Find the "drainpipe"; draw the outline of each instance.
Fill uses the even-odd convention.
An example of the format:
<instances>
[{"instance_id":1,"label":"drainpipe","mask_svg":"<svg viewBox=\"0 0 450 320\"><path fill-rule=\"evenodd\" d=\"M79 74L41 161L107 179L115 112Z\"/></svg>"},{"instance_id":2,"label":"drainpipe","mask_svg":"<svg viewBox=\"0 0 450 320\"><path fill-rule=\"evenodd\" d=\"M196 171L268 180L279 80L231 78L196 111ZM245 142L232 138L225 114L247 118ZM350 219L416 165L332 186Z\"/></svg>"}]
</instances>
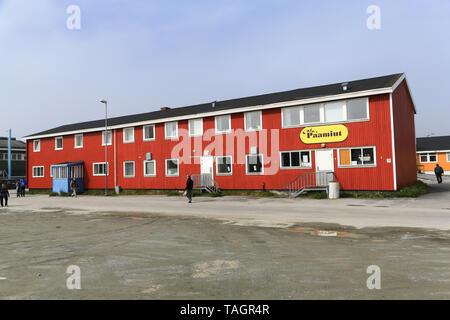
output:
<instances>
[{"instance_id":1,"label":"drainpipe","mask_svg":"<svg viewBox=\"0 0 450 320\"><path fill-rule=\"evenodd\" d=\"M117 169L116 160L116 129L114 129L114 190L116 190L117 182L116 173Z\"/></svg>"}]
</instances>

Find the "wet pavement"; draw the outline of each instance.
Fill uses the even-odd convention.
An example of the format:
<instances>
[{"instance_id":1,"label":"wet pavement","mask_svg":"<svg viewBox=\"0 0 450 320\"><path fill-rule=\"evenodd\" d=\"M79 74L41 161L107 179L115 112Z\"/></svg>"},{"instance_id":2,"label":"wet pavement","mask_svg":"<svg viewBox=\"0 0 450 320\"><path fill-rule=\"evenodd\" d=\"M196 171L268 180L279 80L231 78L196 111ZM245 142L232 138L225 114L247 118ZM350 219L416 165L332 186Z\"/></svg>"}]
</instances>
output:
<instances>
[{"instance_id":1,"label":"wet pavement","mask_svg":"<svg viewBox=\"0 0 450 320\"><path fill-rule=\"evenodd\" d=\"M74 211L67 212L50 208L35 212L0 212L0 298L5 299L417 299L450 299L450 231L427 229L393 228L368 228L358 229L336 225L312 223L285 227L265 227L240 224L233 221L151 215L89 214ZM81 269L81 290L70 290L66 288L67 267L75 264ZM366 285L367 269L371 265L378 265L381 271L381 289L369 290Z\"/></svg>"}]
</instances>

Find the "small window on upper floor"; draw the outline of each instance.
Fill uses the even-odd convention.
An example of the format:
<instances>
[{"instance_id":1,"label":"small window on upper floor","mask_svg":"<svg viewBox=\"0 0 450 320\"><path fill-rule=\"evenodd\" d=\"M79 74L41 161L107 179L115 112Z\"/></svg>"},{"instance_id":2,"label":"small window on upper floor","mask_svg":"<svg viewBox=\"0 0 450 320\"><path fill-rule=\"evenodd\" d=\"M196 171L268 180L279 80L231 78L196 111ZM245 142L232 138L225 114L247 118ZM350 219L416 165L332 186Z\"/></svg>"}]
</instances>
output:
<instances>
[{"instance_id":1,"label":"small window on upper floor","mask_svg":"<svg viewBox=\"0 0 450 320\"><path fill-rule=\"evenodd\" d=\"M172 139L170 140L178 139L178 122L176 121L172 122L166 122L165 125L165 139Z\"/></svg>"},{"instance_id":2,"label":"small window on upper floor","mask_svg":"<svg viewBox=\"0 0 450 320\"><path fill-rule=\"evenodd\" d=\"M155 126L153 125L148 125L143 127L143 140L146 141L150 141L155 140Z\"/></svg>"},{"instance_id":3,"label":"small window on upper floor","mask_svg":"<svg viewBox=\"0 0 450 320\"><path fill-rule=\"evenodd\" d=\"M220 116L216 116L215 119L215 133L217 134L221 134L230 133L231 131L231 116L229 115L224 115Z\"/></svg>"},{"instance_id":4,"label":"small window on upper floor","mask_svg":"<svg viewBox=\"0 0 450 320\"><path fill-rule=\"evenodd\" d=\"M355 99L347 100L347 120L351 120L366 119L368 118L368 98L357 98L359 99Z\"/></svg>"},{"instance_id":5,"label":"small window on upper floor","mask_svg":"<svg viewBox=\"0 0 450 320\"><path fill-rule=\"evenodd\" d=\"M63 137L56 137L55 140L55 150L62 150L63 148Z\"/></svg>"},{"instance_id":6,"label":"small window on upper floor","mask_svg":"<svg viewBox=\"0 0 450 320\"><path fill-rule=\"evenodd\" d=\"M106 131L108 132L103 131L102 134L102 145L112 145L112 134L111 130Z\"/></svg>"},{"instance_id":7,"label":"small window on upper floor","mask_svg":"<svg viewBox=\"0 0 450 320\"><path fill-rule=\"evenodd\" d=\"M133 143L134 141L134 127L131 127L127 128L123 128L123 143Z\"/></svg>"},{"instance_id":8,"label":"small window on upper floor","mask_svg":"<svg viewBox=\"0 0 450 320\"><path fill-rule=\"evenodd\" d=\"M262 112L260 111L255 111L253 112L246 112L244 115L245 127L245 131L258 131L262 130Z\"/></svg>"},{"instance_id":9,"label":"small window on upper floor","mask_svg":"<svg viewBox=\"0 0 450 320\"><path fill-rule=\"evenodd\" d=\"M202 136L203 134L203 119L201 118L197 119L193 119L189 120L189 136L191 137Z\"/></svg>"},{"instance_id":10,"label":"small window on upper floor","mask_svg":"<svg viewBox=\"0 0 450 320\"><path fill-rule=\"evenodd\" d=\"M75 138L74 147L77 148L82 148L83 146L83 134L77 134L76 136L75 134L74 140Z\"/></svg>"},{"instance_id":11,"label":"small window on upper floor","mask_svg":"<svg viewBox=\"0 0 450 320\"><path fill-rule=\"evenodd\" d=\"M34 140L33 143L33 151L35 152L39 152L40 150L40 140L38 139L39 140Z\"/></svg>"}]
</instances>

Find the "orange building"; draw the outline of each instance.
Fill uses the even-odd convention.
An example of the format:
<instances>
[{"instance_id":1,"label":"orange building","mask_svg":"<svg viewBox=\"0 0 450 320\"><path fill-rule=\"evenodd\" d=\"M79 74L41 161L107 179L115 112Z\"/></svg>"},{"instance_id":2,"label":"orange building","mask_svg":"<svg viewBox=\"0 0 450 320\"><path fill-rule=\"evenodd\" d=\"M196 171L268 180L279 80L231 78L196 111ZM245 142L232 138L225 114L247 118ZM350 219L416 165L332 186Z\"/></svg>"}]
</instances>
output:
<instances>
[{"instance_id":1,"label":"orange building","mask_svg":"<svg viewBox=\"0 0 450 320\"><path fill-rule=\"evenodd\" d=\"M417 138L416 144L417 156L417 163L418 171L423 173L434 174L434 169L438 163L442 167L445 175L450 175L450 136L437 136L435 137L427 137Z\"/></svg>"}]
</instances>

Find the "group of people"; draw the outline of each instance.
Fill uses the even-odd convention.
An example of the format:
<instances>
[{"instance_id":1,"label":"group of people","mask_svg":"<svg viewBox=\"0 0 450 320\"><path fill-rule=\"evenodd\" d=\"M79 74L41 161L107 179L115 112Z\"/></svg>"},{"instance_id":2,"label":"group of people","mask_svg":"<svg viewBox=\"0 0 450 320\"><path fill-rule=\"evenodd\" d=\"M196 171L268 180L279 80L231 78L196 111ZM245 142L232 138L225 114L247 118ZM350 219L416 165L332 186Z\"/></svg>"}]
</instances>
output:
<instances>
[{"instance_id":1,"label":"group of people","mask_svg":"<svg viewBox=\"0 0 450 320\"><path fill-rule=\"evenodd\" d=\"M16 196L19 197L24 197L25 195L26 184L26 180L22 179L16 181Z\"/></svg>"}]
</instances>

